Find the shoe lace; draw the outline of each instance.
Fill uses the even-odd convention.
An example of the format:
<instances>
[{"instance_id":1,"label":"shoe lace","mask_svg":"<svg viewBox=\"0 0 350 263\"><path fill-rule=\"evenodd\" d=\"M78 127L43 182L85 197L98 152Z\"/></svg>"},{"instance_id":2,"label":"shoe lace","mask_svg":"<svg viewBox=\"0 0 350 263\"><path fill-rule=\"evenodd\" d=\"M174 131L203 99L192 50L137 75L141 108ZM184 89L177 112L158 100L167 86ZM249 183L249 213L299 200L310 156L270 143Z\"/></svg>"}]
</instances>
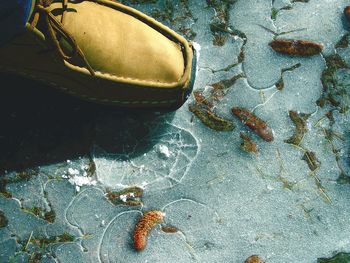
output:
<instances>
[{"instance_id":1,"label":"shoe lace","mask_svg":"<svg viewBox=\"0 0 350 263\"><path fill-rule=\"evenodd\" d=\"M64 60L68 60L72 58L77 55L81 57L85 63L86 67L92 76L95 75L94 71L87 60L83 52L74 39L64 28L63 24L65 11L67 10L68 0L62 0L62 11L61 21L57 20L50 9L50 5L52 4L54 0L37 0L34 9L32 22L30 23L30 27L33 31L37 25L41 16L44 18L45 25L49 34L50 39L54 46L57 52ZM71 47L72 51L67 51L67 49L63 48L60 41L62 37Z\"/></svg>"}]
</instances>

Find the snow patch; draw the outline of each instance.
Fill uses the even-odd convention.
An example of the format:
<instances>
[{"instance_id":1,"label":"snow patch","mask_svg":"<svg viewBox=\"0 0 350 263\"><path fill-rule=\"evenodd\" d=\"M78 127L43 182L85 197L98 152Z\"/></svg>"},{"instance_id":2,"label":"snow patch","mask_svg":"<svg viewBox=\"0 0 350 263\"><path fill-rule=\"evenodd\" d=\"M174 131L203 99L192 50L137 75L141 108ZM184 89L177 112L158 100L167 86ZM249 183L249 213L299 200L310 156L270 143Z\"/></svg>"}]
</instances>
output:
<instances>
[{"instance_id":1,"label":"snow patch","mask_svg":"<svg viewBox=\"0 0 350 263\"><path fill-rule=\"evenodd\" d=\"M158 148L158 152L161 157L169 158L171 155L171 153L169 149L166 145L159 145Z\"/></svg>"}]
</instances>

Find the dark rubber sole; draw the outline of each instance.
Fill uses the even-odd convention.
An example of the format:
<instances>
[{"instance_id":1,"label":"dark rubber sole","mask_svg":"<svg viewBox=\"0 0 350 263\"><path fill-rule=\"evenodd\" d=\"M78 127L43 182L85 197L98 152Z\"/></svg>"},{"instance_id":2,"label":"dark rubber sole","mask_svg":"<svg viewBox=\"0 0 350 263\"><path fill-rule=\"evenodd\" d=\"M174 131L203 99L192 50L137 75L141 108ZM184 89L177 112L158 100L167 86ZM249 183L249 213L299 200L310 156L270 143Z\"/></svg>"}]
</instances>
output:
<instances>
[{"instance_id":1,"label":"dark rubber sole","mask_svg":"<svg viewBox=\"0 0 350 263\"><path fill-rule=\"evenodd\" d=\"M191 94L192 93L195 82L196 75L197 71L197 52L194 47L193 50L193 58L192 62L191 79L189 85L189 87L185 94L185 100L184 102L188 99Z\"/></svg>"},{"instance_id":2,"label":"dark rubber sole","mask_svg":"<svg viewBox=\"0 0 350 263\"><path fill-rule=\"evenodd\" d=\"M169 112L174 111L180 108L185 103L192 93L194 87L197 71L197 58L198 58L196 49L193 46L193 54L191 71L190 82L186 91L184 95L184 98L182 102L166 109L158 109L162 112Z\"/></svg>"}]
</instances>

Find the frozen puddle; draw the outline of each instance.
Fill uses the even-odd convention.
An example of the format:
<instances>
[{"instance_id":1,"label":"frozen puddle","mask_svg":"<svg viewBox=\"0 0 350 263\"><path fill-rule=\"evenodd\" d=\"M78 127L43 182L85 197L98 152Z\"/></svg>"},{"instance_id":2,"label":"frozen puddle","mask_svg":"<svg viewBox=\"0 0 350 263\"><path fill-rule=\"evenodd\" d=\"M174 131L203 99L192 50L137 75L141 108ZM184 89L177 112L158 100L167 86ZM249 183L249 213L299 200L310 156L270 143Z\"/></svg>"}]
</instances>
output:
<instances>
[{"instance_id":1,"label":"frozen puddle","mask_svg":"<svg viewBox=\"0 0 350 263\"><path fill-rule=\"evenodd\" d=\"M171 187L181 182L190 168L197 155L199 146L194 136L188 131L169 123L164 133L153 135L143 139L154 146L147 152L139 155L137 149L131 153L121 154L109 154L105 152L97 146L95 149L93 159L96 165L97 179L102 184L107 187L114 188L122 186L135 185L146 187L152 190Z\"/></svg>"}]
</instances>

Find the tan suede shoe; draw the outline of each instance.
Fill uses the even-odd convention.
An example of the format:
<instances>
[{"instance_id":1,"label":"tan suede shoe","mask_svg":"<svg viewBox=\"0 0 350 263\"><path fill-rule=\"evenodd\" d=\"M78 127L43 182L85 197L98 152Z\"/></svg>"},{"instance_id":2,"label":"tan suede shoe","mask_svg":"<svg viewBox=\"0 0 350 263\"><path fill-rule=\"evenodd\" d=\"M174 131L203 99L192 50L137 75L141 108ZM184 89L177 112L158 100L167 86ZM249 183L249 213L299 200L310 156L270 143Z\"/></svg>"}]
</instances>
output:
<instances>
[{"instance_id":1,"label":"tan suede shoe","mask_svg":"<svg viewBox=\"0 0 350 263\"><path fill-rule=\"evenodd\" d=\"M27 24L25 33L17 37L10 43L0 49L0 71L17 73L38 80L43 81L68 93L90 101L105 104L130 107L155 108L177 108L184 103L192 89L195 75L195 53L192 45L176 33L155 20L136 10L111 0L38 0L34 3L31 17Z\"/></svg>"}]
</instances>

